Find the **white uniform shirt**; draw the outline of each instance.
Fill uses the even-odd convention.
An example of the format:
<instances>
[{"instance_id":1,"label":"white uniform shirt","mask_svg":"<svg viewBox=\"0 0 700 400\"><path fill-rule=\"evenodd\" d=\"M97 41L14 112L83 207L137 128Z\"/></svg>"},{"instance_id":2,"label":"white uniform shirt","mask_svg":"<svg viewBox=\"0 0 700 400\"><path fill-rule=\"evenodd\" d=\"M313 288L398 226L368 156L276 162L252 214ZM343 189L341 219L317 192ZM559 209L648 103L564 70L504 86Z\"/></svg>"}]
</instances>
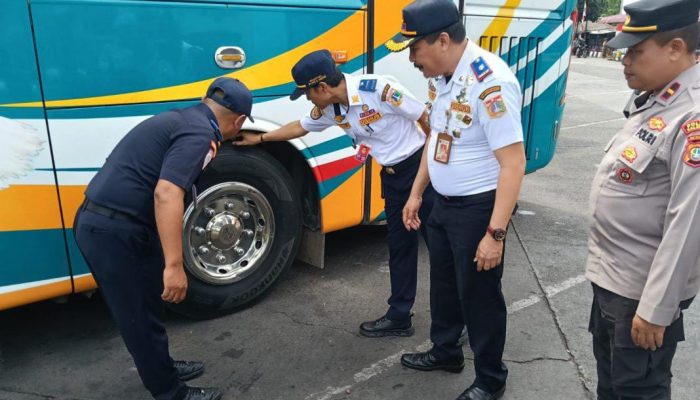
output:
<instances>
[{"instance_id":1,"label":"white uniform shirt","mask_svg":"<svg viewBox=\"0 0 700 400\"><path fill-rule=\"evenodd\" d=\"M438 193L447 196L463 196L481 193L495 189L500 172L500 166L494 154L495 150L523 141L521 118L522 97L519 83L504 61L469 40L464 53L450 81L446 82L444 77L431 80L429 86L429 98L432 103L430 115L431 135L428 152L429 175L433 186ZM434 160L437 137L440 132L446 132L452 136L452 146L448 165ZM450 118L446 114L447 110L451 112ZM480 82L477 74L482 77Z\"/></svg>"},{"instance_id":2,"label":"white uniform shirt","mask_svg":"<svg viewBox=\"0 0 700 400\"><path fill-rule=\"evenodd\" d=\"M382 166L392 166L408 158L424 145L426 137L416 124L425 110L425 104L417 100L411 93L389 76L369 75L355 76L344 74L348 93L349 107L332 104L321 110L316 107L300 121L303 128L308 131L318 132L332 126L338 125L351 137L356 144L370 146L370 154ZM335 116L338 109L339 115Z\"/></svg>"}]
</instances>

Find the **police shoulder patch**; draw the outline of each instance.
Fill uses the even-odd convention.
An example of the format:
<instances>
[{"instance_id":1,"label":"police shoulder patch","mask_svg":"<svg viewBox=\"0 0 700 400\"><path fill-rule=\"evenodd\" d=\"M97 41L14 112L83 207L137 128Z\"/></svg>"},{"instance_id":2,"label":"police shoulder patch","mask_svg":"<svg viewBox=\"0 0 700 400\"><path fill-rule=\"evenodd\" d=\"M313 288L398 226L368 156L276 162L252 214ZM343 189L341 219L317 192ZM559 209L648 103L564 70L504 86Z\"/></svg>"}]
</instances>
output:
<instances>
[{"instance_id":1,"label":"police shoulder patch","mask_svg":"<svg viewBox=\"0 0 700 400\"><path fill-rule=\"evenodd\" d=\"M362 81L361 79L359 86L359 90L369 92L374 92L376 91L377 81L376 79L363 79Z\"/></svg>"},{"instance_id":2,"label":"police shoulder patch","mask_svg":"<svg viewBox=\"0 0 700 400\"><path fill-rule=\"evenodd\" d=\"M481 93L479 97L481 100L485 100L488 96L494 93L500 92L502 88L501 88L500 84L499 86L494 86L487 89Z\"/></svg>"},{"instance_id":3,"label":"police shoulder patch","mask_svg":"<svg viewBox=\"0 0 700 400\"><path fill-rule=\"evenodd\" d=\"M700 168L700 137L696 136L692 136L688 138L688 142L683 156L683 160L685 164L691 167L696 168Z\"/></svg>"},{"instance_id":4,"label":"police shoulder patch","mask_svg":"<svg viewBox=\"0 0 700 400\"><path fill-rule=\"evenodd\" d=\"M320 119L323 114L323 111L317 106L316 106L311 110L310 115L311 119L316 120Z\"/></svg>"},{"instance_id":5,"label":"police shoulder patch","mask_svg":"<svg viewBox=\"0 0 700 400\"><path fill-rule=\"evenodd\" d=\"M688 136L689 136L697 132L700 132L700 119L696 119L696 120L689 121L683 124L682 131Z\"/></svg>"}]
</instances>

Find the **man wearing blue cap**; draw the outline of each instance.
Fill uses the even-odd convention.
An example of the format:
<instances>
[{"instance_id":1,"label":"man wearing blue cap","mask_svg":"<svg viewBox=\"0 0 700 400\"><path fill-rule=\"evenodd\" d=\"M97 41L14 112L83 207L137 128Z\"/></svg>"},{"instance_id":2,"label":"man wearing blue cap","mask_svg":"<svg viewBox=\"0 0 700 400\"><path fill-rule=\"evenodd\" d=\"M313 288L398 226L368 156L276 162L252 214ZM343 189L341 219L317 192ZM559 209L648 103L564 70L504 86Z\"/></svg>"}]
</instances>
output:
<instances>
[{"instance_id":1,"label":"man wearing blue cap","mask_svg":"<svg viewBox=\"0 0 700 400\"><path fill-rule=\"evenodd\" d=\"M383 168L380 175L387 219L391 294L388 300L389 308L383 317L360 324L360 334L367 337L400 336L411 336L414 331L411 320L411 310L416 296L417 274L418 234L405 228L402 223L402 209L407 199L419 167L428 128L426 121L427 115L424 104L417 100L402 86L391 78L377 75L362 75L357 77L340 72L328 50L319 50L306 55L293 67L292 74L298 87L291 96L292 101L304 94L315 106L308 115L300 121L292 122L276 130L262 134L244 134L243 140L235 143L239 145L250 145L273 141L289 140L303 136L310 131L319 132L333 126L340 126L353 140L357 149L356 159L364 163L371 154ZM428 189L419 208L421 215L427 216L432 206L432 189ZM424 237L428 243L425 230L421 230ZM424 132L420 131L416 123L420 124Z\"/></svg>"},{"instance_id":2,"label":"man wearing blue cap","mask_svg":"<svg viewBox=\"0 0 700 400\"><path fill-rule=\"evenodd\" d=\"M464 355L458 341L462 327L466 324L470 346L474 354L475 381L456 399L461 400L495 400L504 395L508 371L502 360L506 336L507 311L501 285L506 230L518 197L526 163L520 112L522 103L521 89L518 81L505 62L468 39L457 7L452 0L416 0L403 10L403 26L400 34L386 45L392 52L410 48L409 60L429 79L428 89L431 133L425 157L404 211L404 224L415 229L427 224L431 245L431 339L434 346L427 352L403 354L401 361L404 366L422 371L443 370L460 373L464 366ZM417 205L428 182L432 183L436 193L432 212L427 220L417 215Z\"/></svg>"},{"instance_id":3,"label":"man wearing blue cap","mask_svg":"<svg viewBox=\"0 0 700 400\"><path fill-rule=\"evenodd\" d=\"M97 283L135 364L144 385L156 400L218 400L222 394L218 389L189 387L182 382L203 374L202 362L174 361L169 355L167 334L162 320L163 302L179 303L185 299L188 285L182 258L182 224L185 195L202 171L214 157L221 143L237 135L246 117L251 117L252 95L242 82L229 78L219 78L212 83L201 103L188 108L169 111L147 119L132 129L117 145L86 189L84 201L75 217L74 230L76 241Z\"/></svg>"},{"instance_id":4,"label":"man wearing blue cap","mask_svg":"<svg viewBox=\"0 0 700 400\"><path fill-rule=\"evenodd\" d=\"M619 34L607 44L613 48L629 48L622 62L628 86L640 92L627 112L628 121L608 144L592 185L590 202L593 222L591 226L586 274L593 286L593 298L589 326L593 339L593 351L597 361L597 397L602 400L623 399L671 399L671 366L678 342L684 340L683 311L688 308L700 289L700 134L700 65L696 64L694 53L700 38L698 23L700 4L698 0L641 0L625 7L628 17Z\"/></svg>"}]
</instances>

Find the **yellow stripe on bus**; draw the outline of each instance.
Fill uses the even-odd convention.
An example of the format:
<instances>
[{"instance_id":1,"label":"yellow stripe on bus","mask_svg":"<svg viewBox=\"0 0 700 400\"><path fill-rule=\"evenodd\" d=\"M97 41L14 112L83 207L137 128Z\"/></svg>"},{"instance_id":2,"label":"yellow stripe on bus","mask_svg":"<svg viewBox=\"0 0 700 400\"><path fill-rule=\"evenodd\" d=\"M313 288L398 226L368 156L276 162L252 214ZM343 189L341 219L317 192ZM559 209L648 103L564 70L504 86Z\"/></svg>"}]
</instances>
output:
<instances>
[{"instance_id":1,"label":"yellow stripe on bus","mask_svg":"<svg viewBox=\"0 0 700 400\"><path fill-rule=\"evenodd\" d=\"M518 8L522 0L507 0L503 6L499 10L496 16L484 32L483 36L490 38L497 37L495 38L500 38L504 36L513 20L515 9ZM489 50L492 52L497 53L500 47L500 40L494 42L494 45Z\"/></svg>"},{"instance_id":2,"label":"yellow stripe on bus","mask_svg":"<svg viewBox=\"0 0 700 400\"><path fill-rule=\"evenodd\" d=\"M0 310L3 310L38 301L45 300L72 293L72 286L70 277L66 277L65 280L35 287L23 289L7 293L0 294Z\"/></svg>"},{"instance_id":3,"label":"yellow stripe on bus","mask_svg":"<svg viewBox=\"0 0 700 400\"><path fill-rule=\"evenodd\" d=\"M268 88L291 82L290 69L302 56L312 51L323 48L334 49L340 46L347 54L349 60L355 58L365 53L365 40L346 40L364 31L365 17L365 9L354 13L335 27L302 45L251 67L225 75L242 80L252 90ZM196 82L156 89L121 94L84 98L46 101L46 107L51 108L158 102L196 98L201 97L213 78ZM382 43L390 38L401 27L401 7L409 2L405 0L384 1L377 9L377 21L380 21L375 37ZM42 102L27 102L2 105L6 107L42 107Z\"/></svg>"}]
</instances>

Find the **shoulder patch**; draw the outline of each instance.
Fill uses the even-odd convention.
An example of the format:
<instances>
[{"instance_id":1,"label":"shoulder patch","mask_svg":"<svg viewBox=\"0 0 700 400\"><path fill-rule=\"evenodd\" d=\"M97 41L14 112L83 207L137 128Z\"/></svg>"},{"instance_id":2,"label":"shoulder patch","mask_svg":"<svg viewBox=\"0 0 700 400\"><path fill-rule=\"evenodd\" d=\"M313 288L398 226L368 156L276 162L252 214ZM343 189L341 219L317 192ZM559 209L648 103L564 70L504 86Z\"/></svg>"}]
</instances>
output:
<instances>
[{"instance_id":1,"label":"shoulder patch","mask_svg":"<svg viewBox=\"0 0 700 400\"><path fill-rule=\"evenodd\" d=\"M494 93L500 92L502 88L501 88L500 84L499 86L494 86L487 89L481 93L479 97L481 100L485 100L487 96L488 96Z\"/></svg>"},{"instance_id":2,"label":"shoulder patch","mask_svg":"<svg viewBox=\"0 0 700 400\"><path fill-rule=\"evenodd\" d=\"M359 90L369 92L374 92L376 91L377 81L376 79L363 79L365 80L361 80L359 86Z\"/></svg>"},{"instance_id":3,"label":"shoulder patch","mask_svg":"<svg viewBox=\"0 0 700 400\"><path fill-rule=\"evenodd\" d=\"M482 57L478 57L476 60L471 63L471 67L474 73L477 80L481 82L488 76L493 72L489 66Z\"/></svg>"},{"instance_id":4,"label":"shoulder patch","mask_svg":"<svg viewBox=\"0 0 700 400\"><path fill-rule=\"evenodd\" d=\"M323 111L318 107L316 106L311 110L310 115L311 119L316 120L320 119L323 114Z\"/></svg>"},{"instance_id":5,"label":"shoulder patch","mask_svg":"<svg viewBox=\"0 0 700 400\"><path fill-rule=\"evenodd\" d=\"M383 102L387 100L387 95L391 87L389 84L386 84L382 92L381 99Z\"/></svg>"},{"instance_id":6,"label":"shoulder patch","mask_svg":"<svg viewBox=\"0 0 700 400\"><path fill-rule=\"evenodd\" d=\"M387 100L393 105L397 107L398 107L402 104L403 100L403 96L401 92L397 90L392 88L388 93L387 96Z\"/></svg>"},{"instance_id":7,"label":"shoulder patch","mask_svg":"<svg viewBox=\"0 0 700 400\"><path fill-rule=\"evenodd\" d=\"M686 146L686 150L683 156L683 160L685 164L691 167L696 168L700 167L700 137L696 136L689 138Z\"/></svg>"},{"instance_id":8,"label":"shoulder patch","mask_svg":"<svg viewBox=\"0 0 700 400\"><path fill-rule=\"evenodd\" d=\"M684 123L682 129L684 133L688 136L700 131L700 119L696 120L694 120Z\"/></svg>"},{"instance_id":9,"label":"shoulder patch","mask_svg":"<svg viewBox=\"0 0 700 400\"><path fill-rule=\"evenodd\" d=\"M506 114L507 108L504 100L501 95L497 95L485 101L484 100L484 104L488 114L492 119L499 118Z\"/></svg>"}]
</instances>

